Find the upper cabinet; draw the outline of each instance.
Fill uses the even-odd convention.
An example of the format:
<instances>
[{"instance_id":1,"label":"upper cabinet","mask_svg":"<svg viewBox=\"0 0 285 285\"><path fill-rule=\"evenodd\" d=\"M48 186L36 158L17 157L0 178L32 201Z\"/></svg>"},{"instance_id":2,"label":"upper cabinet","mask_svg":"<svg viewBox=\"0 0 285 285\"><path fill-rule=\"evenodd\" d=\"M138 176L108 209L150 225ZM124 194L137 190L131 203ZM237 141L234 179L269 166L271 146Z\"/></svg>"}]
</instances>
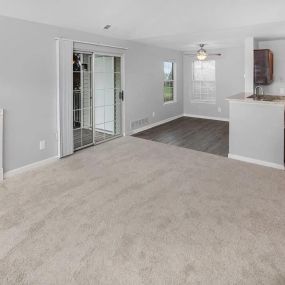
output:
<instances>
[{"instance_id":1,"label":"upper cabinet","mask_svg":"<svg viewBox=\"0 0 285 285\"><path fill-rule=\"evenodd\" d=\"M257 85L268 85L272 83L273 81L273 54L271 50L267 49L257 49L259 50L254 50L254 83Z\"/></svg>"}]
</instances>

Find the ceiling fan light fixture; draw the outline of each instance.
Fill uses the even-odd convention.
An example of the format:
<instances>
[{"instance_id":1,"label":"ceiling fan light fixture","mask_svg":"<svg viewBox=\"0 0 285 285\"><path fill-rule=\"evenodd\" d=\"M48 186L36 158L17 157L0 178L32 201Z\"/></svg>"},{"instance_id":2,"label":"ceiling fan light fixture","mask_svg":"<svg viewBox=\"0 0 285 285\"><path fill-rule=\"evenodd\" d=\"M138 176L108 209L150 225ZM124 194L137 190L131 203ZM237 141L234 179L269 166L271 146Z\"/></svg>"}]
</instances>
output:
<instances>
[{"instance_id":1,"label":"ceiling fan light fixture","mask_svg":"<svg viewBox=\"0 0 285 285\"><path fill-rule=\"evenodd\" d=\"M205 44L199 44L200 48L197 52L192 54L193 53L184 53L188 55L195 56L199 61L203 61L207 59L209 55L210 56L220 56L223 54L219 53L207 53L207 52L204 48Z\"/></svg>"},{"instance_id":2,"label":"ceiling fan light fixture","mask_svg":"<svg viewBox=\"0 0 285 285\"><path fill-rule=\"evenodd\" d=\"M201 48L197 53L197 59L201 61L205 60L207 58L207 54L205 50Z\"/></svg>"}]
</instances>

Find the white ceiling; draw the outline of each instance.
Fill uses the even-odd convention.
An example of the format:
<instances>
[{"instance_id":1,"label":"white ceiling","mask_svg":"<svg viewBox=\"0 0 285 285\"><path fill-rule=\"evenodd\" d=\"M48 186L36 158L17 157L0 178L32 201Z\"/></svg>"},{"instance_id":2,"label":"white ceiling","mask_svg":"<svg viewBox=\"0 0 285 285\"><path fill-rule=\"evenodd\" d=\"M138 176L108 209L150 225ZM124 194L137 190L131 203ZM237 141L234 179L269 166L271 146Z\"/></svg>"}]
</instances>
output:
<instances>
[{"instance_id":1,"label":"white ceiling","mask_svg":"<svg viewBox=\"0 0 285 285\"><path fill-rule=\"evenodd\" d=\"M226 47L240 44L246 36L256 36L262 38L273 37L285 37L285 0L203 0L199 1L191 0L76 0L0 0L0 15L14 17L28 20L43 23L124 39L132 40L182 50L195 50L198 43L203 42L208 44L207 48ZM107 31L102 28L107 24L112 24L111 29Z\"/></svg>"}]
</instances>

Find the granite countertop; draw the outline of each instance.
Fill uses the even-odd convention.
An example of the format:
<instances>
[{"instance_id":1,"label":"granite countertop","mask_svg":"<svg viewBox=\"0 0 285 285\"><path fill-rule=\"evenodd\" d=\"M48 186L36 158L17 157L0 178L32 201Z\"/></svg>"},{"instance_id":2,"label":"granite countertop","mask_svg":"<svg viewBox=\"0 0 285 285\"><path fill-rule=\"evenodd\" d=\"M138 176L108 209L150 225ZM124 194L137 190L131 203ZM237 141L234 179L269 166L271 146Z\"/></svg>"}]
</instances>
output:
<instances>
[{"instance_id":1,"label":"granite countertop","mask_svg":"<svg viewBox=\"0 0 285 285\"><path fill-rule=\"evenodd\" d=\"M225 99L229 101L236 101L249 103L262 104L280 104L285 105L285 96L284 96L266 95L268 96L274 96L275 98L275 99L271 101L261 100L255 100L252 98L247 98L253 94L251 93L242 92L232 96L231 96Z\"/></svg>"}]
</instances>

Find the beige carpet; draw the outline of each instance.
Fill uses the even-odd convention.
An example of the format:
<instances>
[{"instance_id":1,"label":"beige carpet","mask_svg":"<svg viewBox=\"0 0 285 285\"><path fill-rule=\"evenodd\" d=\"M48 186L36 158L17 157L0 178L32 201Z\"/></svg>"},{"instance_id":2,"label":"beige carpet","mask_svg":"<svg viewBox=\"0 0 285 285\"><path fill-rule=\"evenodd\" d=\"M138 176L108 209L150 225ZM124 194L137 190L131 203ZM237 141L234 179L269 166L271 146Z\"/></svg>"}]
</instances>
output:
<instances>
[{"instance_id":1,"label":"beige carpet","mask_svg":"<svg viewBox=\"0 0 285 285\"><path fill-rule=\"evenodd\" d=\"M158 285L177 284L261 284L271 285L285 284L285 176L283 171L256 166L190 150L131 137L127 137L81 151L72 156L45 167L8 179L0 188L0 284L33 284L37 285L66 284Z\"/></svg>"}]
</instances>

